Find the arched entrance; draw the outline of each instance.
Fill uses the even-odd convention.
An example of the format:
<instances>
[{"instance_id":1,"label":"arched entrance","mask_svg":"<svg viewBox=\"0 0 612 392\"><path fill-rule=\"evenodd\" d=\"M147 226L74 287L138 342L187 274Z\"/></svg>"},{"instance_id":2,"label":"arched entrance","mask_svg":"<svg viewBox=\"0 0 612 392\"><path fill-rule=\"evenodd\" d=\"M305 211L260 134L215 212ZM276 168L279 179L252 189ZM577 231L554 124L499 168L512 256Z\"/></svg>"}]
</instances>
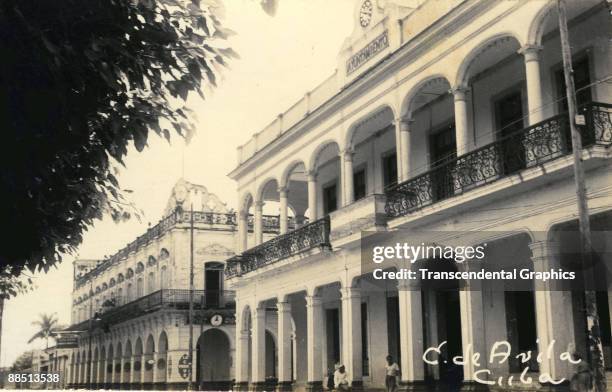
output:
<instances>
[{"instance_id":1,"label":"arched entrance","mask_svg":"<svg viewBox=\"0 0 612 392\"><path fill-rule=\"evenodd\" d=\"M205 331L201 334L197 342L196 351L196 361L197 365L196 372L196 378L197 384L200 390L231 390L231 385L230 368L231 364L230 353L230 342L226 333L219 329L213 328Z\"/></svg>"},{"instance_id":2,"label":"arched entrance","mask_svg":"<svg viewBox=\"0 0 612 392\"><path fill-rule=\"evenodd\" d=\"M265 357L266 363L265 370L266 382L270 383L271 386L275 386L277 381L277 353L275 339L270 331L266 330L265 334L266 358Z\"/></svg>"}]
</instances>

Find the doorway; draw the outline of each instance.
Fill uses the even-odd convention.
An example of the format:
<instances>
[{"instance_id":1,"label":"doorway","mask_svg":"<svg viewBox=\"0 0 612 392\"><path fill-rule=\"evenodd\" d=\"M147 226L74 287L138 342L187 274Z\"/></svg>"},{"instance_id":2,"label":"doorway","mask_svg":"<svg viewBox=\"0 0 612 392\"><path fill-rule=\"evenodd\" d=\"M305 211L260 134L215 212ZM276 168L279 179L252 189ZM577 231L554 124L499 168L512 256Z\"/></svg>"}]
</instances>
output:
<instances>
[{"instance_id":1,"label":"doorway","mask_svg":"<svg viewBox=\"0 0 612 392\"><path fill-rule=\"evenodd\" d=\"M456 159L457 153L457 149L455 135L455 127L453 122L442 130L435 133L430 136L430 165L433 170L431 174L432 188L432 193L433 201L441 200L449 197L454 194L454 180L451 173L450 164Z\"/></svg>"},{"instance_id":2,"label":"doorway","mask_svg":"<svg viewBox=\"0 0 612 392\"><path fill-rule=\"evenodd\" d=\"M494 102L496 126L501 143L503 174L511 174L520 171L526 167L525 158L525 149L523 143L523 137L519 132L524 128L523 119L523 102L521 90L519 89L511 92L498 99Z\"/></svg>"},{"instance_id":3,"label":"doorway","mask_svg":"<svg viewBox=\"0 0 612 392\"><path fill-rule=\"evenodd\" d=\"M230 343L229 339L225 333L218 329L215 328L204 331L199 337L196 348L196 380L200 390L230 390L231 386L230 369L231 360L230 357Z\"/></svg>"},{"instance_id":4,"label":"doorway","mask_svg":"<svg viewBox=\"0 0 612 392\"><path fill-rule=\"evenodd\" d=\"M204 301L205 308L219 308L221 304L222 284L223 271L224 267L222 263L214 262L209 262L205 264L204 281L205 294Z\"/></svg>"}]
</instances>

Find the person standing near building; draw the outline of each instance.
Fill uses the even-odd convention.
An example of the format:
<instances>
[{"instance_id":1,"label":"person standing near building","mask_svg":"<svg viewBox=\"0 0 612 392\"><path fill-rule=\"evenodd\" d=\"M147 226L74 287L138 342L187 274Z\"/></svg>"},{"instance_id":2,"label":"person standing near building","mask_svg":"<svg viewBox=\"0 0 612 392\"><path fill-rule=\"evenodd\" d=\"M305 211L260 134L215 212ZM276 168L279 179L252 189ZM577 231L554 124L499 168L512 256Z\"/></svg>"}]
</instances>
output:
<instances>
[{"instance_id":1,"label":"person standing near building","mask_svg":"<svg viewBox=\"0 0 612 392\"><path fill-rule=\"evenodd\" d=\"M385 380L386 392L396 392L398 383L397 379L400 373L400 369L397 363L393 362L393 356L389 355L385 358L387 363L385 366L386 376Z\"/></svg>"}]
</instances>

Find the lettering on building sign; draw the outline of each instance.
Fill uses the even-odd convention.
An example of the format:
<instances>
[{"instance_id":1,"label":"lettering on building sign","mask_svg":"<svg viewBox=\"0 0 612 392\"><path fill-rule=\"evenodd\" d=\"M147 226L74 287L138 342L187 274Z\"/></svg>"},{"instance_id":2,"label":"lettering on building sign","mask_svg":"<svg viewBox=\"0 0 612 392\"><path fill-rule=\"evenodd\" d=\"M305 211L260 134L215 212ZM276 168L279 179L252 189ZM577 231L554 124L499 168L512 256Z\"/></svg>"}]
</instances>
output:
<instances>
[{"instance_id":1,"label":"lettering on building sign","mask_svg":"<svg viewBox=\"0 0 612 392\"><path fill-rule=\"evenodd\" d=\"M385 31L352 56L347 60L346 69L347 75L350 74L360 67L373 57L389 46L388 31Z\"/></svg>"}]
</instances>

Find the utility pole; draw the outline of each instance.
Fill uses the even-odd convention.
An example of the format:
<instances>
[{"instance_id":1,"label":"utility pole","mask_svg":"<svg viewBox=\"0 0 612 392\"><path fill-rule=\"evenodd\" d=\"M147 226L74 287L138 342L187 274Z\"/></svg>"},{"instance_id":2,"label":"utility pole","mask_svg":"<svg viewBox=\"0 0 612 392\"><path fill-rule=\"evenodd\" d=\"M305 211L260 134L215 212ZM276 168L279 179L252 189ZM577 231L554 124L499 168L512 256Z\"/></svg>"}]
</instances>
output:
<instances>
[{"instance_id":1,"label":"utility pole","mask_svg":"<svg viewBox=\"0 0 612 392\"><path fill-rule=\"evenodd\" d=\"M189 287L189 370L189 375L188 390L193 390L193 308L194 286L194 226L193 203L191 203L190 212L190 264Z\"/></svg>"},{"instance_id":2,"label":"utility pole","mask_svg":"<svg viewBox=\"0 0 612 392\"><path fill-rule=\"evenodd\" d=\"M559 26L568 109L569 121L571 136L574 173L577 201L582 263L585 276L585 310L587 321L589 358L594 377L593 383L596 392L606 392L606 378L603 360L603 354L594 283L594 271L589 271L592 267L592 244L586 192L584 169L582 163L582 141L576 125L577 106L573 73L570 43L567 22L567 13L565 0L557 0Z\"/></svg>"}]
</instances>

